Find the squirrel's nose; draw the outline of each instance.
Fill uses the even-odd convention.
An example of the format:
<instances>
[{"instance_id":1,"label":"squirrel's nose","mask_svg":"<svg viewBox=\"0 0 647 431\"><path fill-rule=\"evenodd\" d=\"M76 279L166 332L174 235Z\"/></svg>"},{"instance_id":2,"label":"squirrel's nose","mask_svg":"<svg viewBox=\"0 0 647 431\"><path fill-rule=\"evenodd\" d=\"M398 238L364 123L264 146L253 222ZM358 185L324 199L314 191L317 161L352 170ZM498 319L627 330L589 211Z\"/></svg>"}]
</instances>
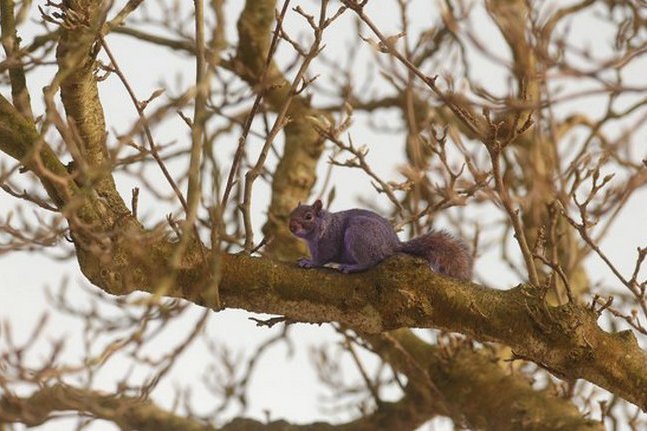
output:
<instances>
[{"instance_id":1,"label":"squirrel's nose","mask_svg":"<svg viewBox=\"0 0 647 431\"><path fill-rule=\"evenodd\" d=\"M294 232L298 230L299 225L298 222L294 221L292 221L289 223L289 227L290 231L294 233Z\"/></svg>"}]
</instances>

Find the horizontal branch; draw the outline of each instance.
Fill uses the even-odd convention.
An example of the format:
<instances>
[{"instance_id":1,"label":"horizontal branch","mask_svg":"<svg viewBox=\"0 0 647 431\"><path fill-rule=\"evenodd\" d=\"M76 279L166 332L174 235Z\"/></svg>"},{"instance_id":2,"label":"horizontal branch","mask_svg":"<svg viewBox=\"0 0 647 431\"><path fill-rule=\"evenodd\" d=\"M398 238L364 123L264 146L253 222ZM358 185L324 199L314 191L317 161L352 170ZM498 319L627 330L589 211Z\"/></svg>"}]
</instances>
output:
<instances>
[{"instance_id":1,"label":"horizontal branch","mask_svg":"<svg viewBox=\"0 0 647 431\"><path fill-rule=\"evenodd\" d=\"M421 406L417 399L406 396L398 402L385 402L373 413L344 424L333 425L323 422L307 424L291 424L283 420L264 422L246 418L236 418L219 428L198 418L185 417L163 409L150 400L86 389L81 389L61 384L57 384L49 387L43 387L26 397L20 397L5 392L0 398L0 423L21 423L31 427L41 425L55 417L55 412L72 411L114 423L122 429L134 429L142 431L172 431L176 430L189 431L206 431L218 429L222 431L247 431L251 430L270 431L364 431L378 429L411 429L423 422L425 417L419 418L411 412L428 412L432 409L428 406Z\"/></svg>"},{"instance_id":2,"label":"horizontal branch","mask_svg":"<svg viewBox=\"0 0 647 431\"><path fill-rule=\"evenodd\" d=\"M201 431L216 430L216 428L197 419L181 417L171 412L166 411L157 406L151 401L133 397L122 396L85 389L79 389L61 384L57 384L53 386L41 388L29 397L19 397L5 393L0 399L0 423L22 423L28 426L37 426L49 421L54 413L65 411L74 411L112 422L122 429L136 429L142 431L170 431L174 430L193 431Z\"/></svg>"},{"instance_id":3,"label":"horizontal branch","mask_svg":"<svg viewBox=\"0 0 647 431\"><path fill-rule=\"evenodd\" d=\"M529 327L526 307L522 309L516 304L532 302L520 288L505 292L493 290L435 275L423 264L410 257L397 257L364 274L346 275L326 270L302 270L293 265L240 255L221 254L223 265L221 291L224 306L286 315L292 319L308 322L341 321L360 331L376 333L398 326L435 326L471 334L477 338L504 342L554 371L564 350L574 335L571 331L563 330L563 335L547 332L548 326ZM545 424L567 420L575 429L590 430L597 429L596 423L582 418L566 400L544 399L516 377L508 376L486 357L474 360L479 354L468 349L457 350L450 362L431 347L426 348L411 334L400 332L389 335L423 367L450 405L462 404L459 409L481 424L488 416L478 411L469 411L470 402L466 400L464 393L476 387L490 387L489 393L497 392L494 388L508 387L506 401L514 397L517 406L542 404L532 412L543 414ZM149 402L88 391L82 394L76 389L59 385L41 390L28 398L3 397L0 401L0 420L35 425L41 423L54 411L75 410L131 427L142 417L163 419L167 429L210 429L204 424L163 411ZM598 363L606 355L614 360L618 373L626 372L627 376L616 375L614 383L606 388L633 401L635 387L625 381L638 372L630 356L639 357L645 353L618 344L627 344L628 337L606 334L595 326L595 319L580 320L581 329L596 350L587 363L573 355L563 360L571 362L571 367L559 373L571 378L605 372L605 366ZM411 429L404 424L420 424L434 415L433 405L421 402L415 390L396 403L383 403L373 414L339 426L325 424L291 425L281 421L265 424L248 419L236 419L222 429L247 429L245 425L267 430L278 429L308 430L323 429L364 430L389 421L400 421L387 429ZM195 302L208 305L193 288L201 283L193 278L195 285L185 278L169 295L194 298ZM573 319L567 318L570 313L587 313L587 309L574 308L565 314L554 310L552 325L557 326ZM367 337L376 348L388 356L400 353L379 338ZM522 418L524 414L513 407L503 416ZM554 344L552 356L540 351L541 345ZM609 356L608 349L614 348L625 354ZM496 406L496 396L490 396L488 405ZM389 360L395 363L408 360L394 357ZM526 348L517 345L525 338ZM200 268L194 268L193 275L200 274ZM606 338L607 346L597 345ZM549 325L549 320L544 319L541 325ZM152 282L146 290L153 292ZM617 387L626 383L626 390ZM488 309L487 317L481 309ZM118 283L123 287L124 278Z\"/></svg>"},{"instance_id":4,"label":"horizontal branch","mask_svg":"<svg viewBox=\"0 0 647 431\"><path fill-rule=\"evenodd\" d=\"M222 259L221 299L224 307L245 309L249 311L284 315L292 320L315 323L333 321L341 322L361 332L376 333L403 327L438 328L468 335L479 341L493 341L510 346L517 357L530 360L566 380L585 379L647 410L647 353L640 349L632 332L607 333L597 325L597 313L581 305L550 306L533 295L534 291L522 285L506 291L491 289L433 274L422 261L403 256L389 259L374 269L361 274L347 275L330 270L302 270L293 265L240 255L224 255Z\"/></svg>"},{"instance_id":5,"label":"horizontal branch","mask_svg":"<svg viewBox=\"0 0 647 431\"><path fill-rule=\"evenodd\" d=\"M647 352L641 350L631 330L608 334L597 325L598 313L577 303L551 307L535 295L536 290L522 284L506 292L434 274L424 262L408 256L393 257L367 272L348 275L332 270L303 270L296 265L240 254L234 255L222 253L220 291L222 307L282 315L294 321L316 323L338 321L359 332L374 334L405 327L436 328L467 335L479 341L492 341L510 346L515 357L530 360L566 380L585 379L645 409L647 405ZM161 237L145 233L137 222L125 216L117 229L122 232L113 241L113 250L99 256L91 250L77 249L82 271L93 283L112 294L124 294L137 290L187 299L199 305L215 308L205 294L211 276L207 262L197 243L191 246L178 270L174 286L162 292L156 290L168 271L168 260L175 246Z\"/></svg>"}]
</instances>

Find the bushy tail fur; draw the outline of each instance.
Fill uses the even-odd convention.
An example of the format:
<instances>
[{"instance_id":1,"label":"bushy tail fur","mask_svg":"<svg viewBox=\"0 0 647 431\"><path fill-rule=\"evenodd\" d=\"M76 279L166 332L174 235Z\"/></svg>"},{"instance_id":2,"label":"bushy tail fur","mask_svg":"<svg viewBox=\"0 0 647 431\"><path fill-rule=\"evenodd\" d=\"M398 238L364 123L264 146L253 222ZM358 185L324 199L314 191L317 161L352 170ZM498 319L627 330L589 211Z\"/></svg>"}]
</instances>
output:
<instances>
[{"instance_id":1,"label":"bushy tail fur","mask_svg":"<svg viewBox=\"0 0 647 431\"><path fill-rule=\"evenodd\" d=\"M410 254L422 257L429 261L431 268L435 271L439 273L460 279L470 280L472 276L473 258L466 244L445 231L433 231L406 242L401 243L401 251Z\"/></svg>"}]
</instances>

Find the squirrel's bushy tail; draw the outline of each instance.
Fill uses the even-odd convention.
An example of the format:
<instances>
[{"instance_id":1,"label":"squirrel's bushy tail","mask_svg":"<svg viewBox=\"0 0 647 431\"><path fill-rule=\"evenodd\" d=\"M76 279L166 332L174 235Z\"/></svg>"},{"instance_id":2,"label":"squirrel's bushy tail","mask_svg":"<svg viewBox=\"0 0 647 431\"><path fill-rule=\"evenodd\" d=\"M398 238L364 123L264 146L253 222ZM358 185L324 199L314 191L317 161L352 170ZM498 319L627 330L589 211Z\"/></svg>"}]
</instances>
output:
<instances>
[{"instance_id":1,"label":"squirrel's bushy tail","mask_svg":"<svg viewBox=\"0 0 647 431\"><path fill-rule=\"evenodd\" d=\"M472 276L473 258L466 244L445 231L433 231L408 241L401 243L401 251L409 254L422 257L429 261L430 265L433 270L442 274L461 279L470 280Z\"/></svg>"}]
</instances>

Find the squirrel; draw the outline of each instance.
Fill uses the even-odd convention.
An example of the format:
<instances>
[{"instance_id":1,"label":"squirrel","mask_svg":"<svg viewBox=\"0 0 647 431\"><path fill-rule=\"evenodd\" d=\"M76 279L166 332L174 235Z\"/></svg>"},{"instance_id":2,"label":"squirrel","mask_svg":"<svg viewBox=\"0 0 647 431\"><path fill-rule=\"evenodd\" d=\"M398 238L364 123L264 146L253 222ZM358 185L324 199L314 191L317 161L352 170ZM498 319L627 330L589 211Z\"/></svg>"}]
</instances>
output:
<instances>
[{"instance_id":1,"label":"squirrel","mask_svg":"<svg viewBox=\"0 0 647 431\"><path fill-rule=\"evenodd\" d=\"M383 217L372 211L360 209L353 209L337 212L329 212L323 209L321 200L316 200L313 205L299 204L289 215L289 228L293 235L307 242L312 259L303 257L298 260L299 266L305 268L321 267L327 263L338 263L340 272L349 273L363 271L373 267L384 259L397 253L402 252L425 258L435 272L463 280L470 280L472 275L473 259L466 244L445 231L433 231L405 242L401 242L391 224Z\"/></svg>"}]
</instances>

